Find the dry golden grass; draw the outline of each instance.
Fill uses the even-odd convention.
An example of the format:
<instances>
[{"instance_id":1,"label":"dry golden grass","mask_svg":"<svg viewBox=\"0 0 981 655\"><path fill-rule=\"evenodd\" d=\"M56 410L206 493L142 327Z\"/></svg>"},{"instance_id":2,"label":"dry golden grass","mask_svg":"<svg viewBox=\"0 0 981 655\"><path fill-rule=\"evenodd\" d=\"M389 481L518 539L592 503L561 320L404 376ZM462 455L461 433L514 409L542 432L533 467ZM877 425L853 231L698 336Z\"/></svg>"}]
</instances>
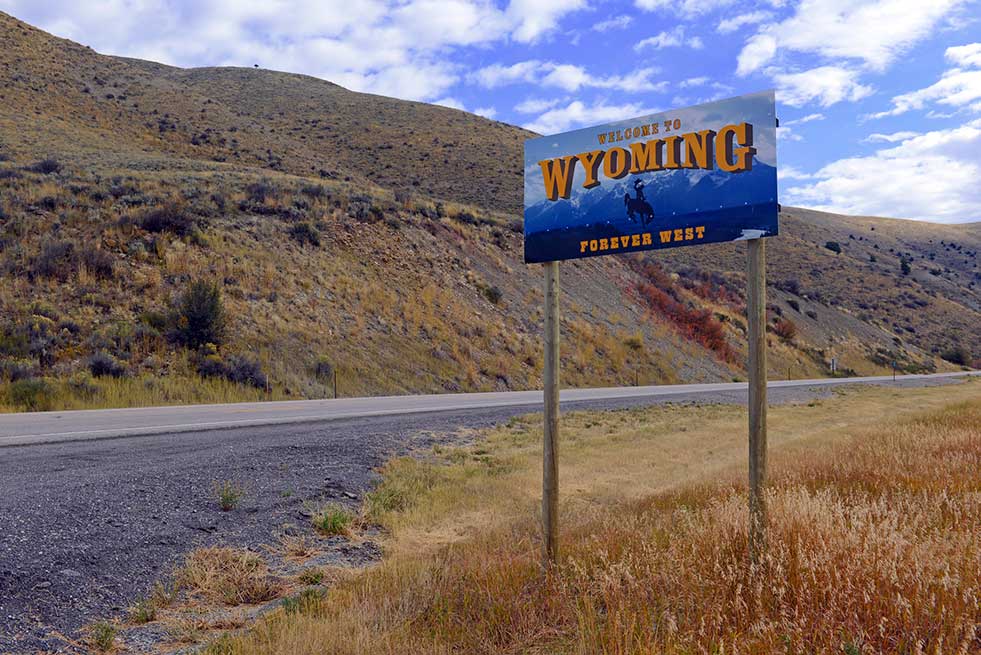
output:
<instances>
[{"instance_id":1,"label":"dry golden grass","mask_svg":"<svg viewBox=\"0 0 981 655\"><path fill-rule=\"evenodd\" d=\"M282 582L270 575L269 568L260 556L252 552L223 547L198 548L188 554L183 565L174 574L176 586L211 603L222 603L228 605L253 604L276 598L283 589Z\"/></svg>"},{"instance_id":2,"label":"dry golden grass","mask_svg":"<svg viewBox=\"0 0 981 655\"><path fill-rule=\"evenodd\" d=\"M432 465L391 464L382 489L399 500L382 519L395 533L385 564L334 588L325 599L294 614L274 613L243 635L221 639L210 648L217 653L697 653L966 653L980 650L981 538L981 403L977 381L936 389L855 391L815 404L773 409L769 552L759 569L749 569L747 551L743 412L728 407L573 415L565 423L563 451L562 559L550 576L541 575L536 519L534 422L517 421L470 448L443 453ZM715 430L714 441L696 430L702 423ZM674 416L673 427L657 427ZM661 469L659 459L674 460Z\"/></svg>"}]
</instances>

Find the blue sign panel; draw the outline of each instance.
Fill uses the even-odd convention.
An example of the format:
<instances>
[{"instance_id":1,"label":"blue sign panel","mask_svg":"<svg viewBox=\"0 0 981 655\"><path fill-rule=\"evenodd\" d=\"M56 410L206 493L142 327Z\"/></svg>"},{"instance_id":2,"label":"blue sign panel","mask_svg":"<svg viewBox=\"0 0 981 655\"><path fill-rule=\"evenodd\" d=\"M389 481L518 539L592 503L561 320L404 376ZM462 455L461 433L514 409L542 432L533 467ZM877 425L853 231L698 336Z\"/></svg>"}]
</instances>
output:
<instances>
[{"instance_id":1,"label":"blue sign panel","mask_svg":"<svg viewBox=\"0 0 981 655\"><path fill-rule=\"evenodd\" d=\"M530 140L525 143L524 200L525 262L535 263L664 248L767 237L777 235L776 123L774 93L769 91Z\"/></svg>"}]
</instances>

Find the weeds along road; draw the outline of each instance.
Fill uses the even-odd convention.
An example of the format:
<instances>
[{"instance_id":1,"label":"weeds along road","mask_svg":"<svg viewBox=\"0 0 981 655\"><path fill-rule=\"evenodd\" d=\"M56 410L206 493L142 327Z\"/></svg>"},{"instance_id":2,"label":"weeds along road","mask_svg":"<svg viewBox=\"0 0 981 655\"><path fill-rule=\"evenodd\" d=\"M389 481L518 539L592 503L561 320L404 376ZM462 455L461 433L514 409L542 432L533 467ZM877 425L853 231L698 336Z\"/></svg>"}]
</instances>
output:
<instances>
[{"instance_id":1,"label":"weeds along road","mask_svg":"<svg viewBox=\"0 0 981 655\"><path fill-rule=\"evenodd\" d=\"M218 544L257 548L270 543L285 524L309 531L309 504L335 500L356 508L372 481L372 470L391 456L459 438L460 430L488 427L540 407L540 392L499 398L508 394L425 397L423 410L412 406L412 398L274 404L270 413L243 419L238 406L175 408L172 416L158 409L0 416L0 438L10 447L0 448L0 653L64 649L62 634L77 638L79 628L94 619L118 616L194 547ZM617 390L571 391L564 396L563 410L616 408L671 402L745 402L745 385L730 384ZM855 383L851 380L772 384L769 397L773 403L804 401L832 393L830 382ZM246 491L239 507L227 513L219 509L214 485L229 479ZM24 441L24 426L34 429L34 441L50 441L52 419L59 422L62 442L13 445L14 439ZM215 411L222 421L267 421L267 425L232 424L225 429L204 431L189 426L196 420L215 428ZM946 383L945 376L899 378L898 387ZM371 544L346 555L353 565L378 556ZM153 426L163 416L180 427ZM301 416L287 413L295 407L310 408ZM363 415L343 418L340 411L356 411ZM86 440L71 442L72 429ZM138 436L119 436L135 429Z\"/></svg>"}]
</instances>

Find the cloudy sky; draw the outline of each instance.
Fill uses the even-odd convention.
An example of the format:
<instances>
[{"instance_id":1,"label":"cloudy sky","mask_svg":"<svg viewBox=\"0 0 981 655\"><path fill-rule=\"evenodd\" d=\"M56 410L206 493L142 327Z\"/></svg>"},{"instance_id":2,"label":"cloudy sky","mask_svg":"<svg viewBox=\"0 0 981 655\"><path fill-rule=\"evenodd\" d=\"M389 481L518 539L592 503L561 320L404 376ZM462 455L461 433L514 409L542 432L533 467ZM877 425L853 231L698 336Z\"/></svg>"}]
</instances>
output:
<instances>
[{"instance_id":1,"label":"cloudy sky","mask_svg":"<svg viewBox=\"0 0 981 655\"><path fill-rule=\"evenodd\" d=\"M833 211L957 222L981 220L981 0L499 0L0 0L0 9L41 28L106 53L149 59L180 66L228 65L253 66L315 75L356 90L449 105L546 134L775 87L781 124L779 150L782 202Z\"/></svg>"}]
</instances>

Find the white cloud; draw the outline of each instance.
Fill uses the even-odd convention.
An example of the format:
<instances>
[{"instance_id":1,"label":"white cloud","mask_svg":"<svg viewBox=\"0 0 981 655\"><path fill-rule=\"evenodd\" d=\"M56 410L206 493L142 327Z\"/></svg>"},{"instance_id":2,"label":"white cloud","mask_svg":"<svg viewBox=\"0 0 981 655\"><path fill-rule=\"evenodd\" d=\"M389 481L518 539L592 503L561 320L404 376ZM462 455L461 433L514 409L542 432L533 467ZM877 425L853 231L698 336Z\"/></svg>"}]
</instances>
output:
<instances>
[{"instance_id":1,"label":"white cloud","mask_svg":"<svg viewBox=\"0 0 981 655\"><path fill-rule=\"evenodd\" d=\"M782 123L786 126L790 126L799 124L803 124L815 121L824 120L825 116L820 113L813 113L805 116L801 118L784 122Z\"/></svg>"},{"instance_id":2,"label":"white cloud","mask_svg":"<svg viewBox=\"0 0 981 655\"><path fill-rule=\"evenodd\" d=\"M624 14L617 17L611 18L597 23L592 26L592 29L596 31L603 32L618 29L623 29L629 26L633 22L633 17L626 14Z\"/></svg>"},{"instance_id":3,"label":"white cloud","mask_svg":"<svg viewBox=\"0 0 981 655\"><path fill-rule=\"evenodd\" d=\"M517 82L532 82L536 80L543 63L536 60L529 60L506 66L499 64L493 64L477 70L468 77L485 88L491 89Z\"/></svg>"},{"instance_id":4,"label":"white cloud","mask_svg":"<svg viewBox=\"0 0 981 655\"><path fill-rule=\"evenodd\" d=\"M858 75L856 71L836 66L824 66L797 73L775 74L774 79L777 85L777 99L781 102L794 107L800 107L811 102L816 102L822 106L827 107L845 100L856 101L872 93L871 87L860 85L857 80Z\"/></svg>"},{"instance_id":5,"label":"white cloud","mask_svg":"<svg viewBox=\"0 0 981 655\"><path fill-rule=\"evenodd\" d=\"M805 173L794 167L787 165L778 166L777 170L778 180L800 179L801 180L812 179L813 175Z\"/></svg>"},{"instance_id":6,"label":"white cloud","mask_svg":"<svg viewBox=\"0 0 981 655\"><path fill-rule=\"evenodd\" d=\"M734 4L736 0L635 0L635 6L646 11L652 11L664 9L669 9L687 17L694 17L706 14L720 8Z\"/></svg>"},{"instance_id":7,"label":"white cloud","mask_svg":"<svg viewBox=\"0 0 981 655\"><path fill-rule=\"evenodd\" d=\"M981 68L981 43L973 43L962 46L950 47L945 51L945 57L957 65L963 67L976 67Z\"/></svg>"},{"instance_id":8,"label":"white cloud","mask_svg":"<svg viewBox=\"0 0 981 655\"><path fill-rule=\"evenodd\" d=\"M659 50L665 48L686 46L690 48L698 50L703 48L704 44L699 36L691 37L686 39L685 30L683 26L678 26L670 31L663 31L654 36L646 38L635 44L634 51L639 52L649 49Z\"/></svg>"},{"instance_id":9,"label":"white cloud","mask_svg":"<svg viewBox=\"0 0 981 655\"><path fill-rule=\"evenodd\" d=\"M776 135L779 140L790 141L802 141L803 137L793 131L791 127L786 127L782 126L776 128Z\"/></svg>"},{"instance_id":10,"label":"white cloud","mask_svg":"<svg viewBox=\"0 0 981 655\"><path fill-rule=\"evenodd\" d=\"M762 33L756 35L749 40L739 54L737 60L737 75L744 76L753 72L771 60L776 55L778 43L776 38L768 34Z\"/></svg>"},{"instance_id":11,"label":"white cloud","mask_svg":"<svg viewBox=\"0 0 981 655\"><path fill-rule=\"evenodd\" d=\"M892 109L872 114L868 117L874 119L903 114L909 111L923 109L927 104L935 102L955 108L967 106L981 99L981 70L966 70L955 68L945 72L939 81L928 87L894 97Z\"/></svg>"},{"instance_id":12,"label":"white cloud","mask_svg":"<svg viewBox=\"0 0 981 655\"><path fill-rule=\"evenodd\" d=\"M454 98L450 97L446 97L441 99L434 101L433 105L434 104L463 111L466 110L462 102Z\"/></svg>"},{"instance_id":13,"label":"white cloud","mask_svg":"<svg viewBox=\"0 0 981 655\"><path fill-rule=\"evenodd\" d=\"M534 114L543 112L554 107L559 104L559 100L553 99L549 100L532 98L524 100L513 108L520 113L529 114Z\"/></svg>"},{"instance_id":14,"label":"white cloud","mask_svg":"<svg viewBox=\"0 0 981 655\"><path fill-rule=\"evenodd\" d=\"M608 105L601 101L589 106L577 100L566 106L552 109L542 114L538 118L524 126L526 129L543 134L552 134L583 126L627 119L636 116L653 113L658 110L645 107L637 103L630 103L619 105Z\"/></svg>"},{"instance_id":15,"label":"white cloud","mask_svg":"<svg viewBox=\"0 0 981 655\"><path fill-rule=\"evenodd\" d=\"M473 81L487 88L493 88L507 84L522 82L533 83L560 88L566 91L573 92L585 88L593 88L617 90L628 92L653 91L662 90L667 84L663 82L655 82L650 79L658 70L655 66L636 70L624 75L597 76L590 73L582 66L530 60L507 66L496 64L485 67L474 72L468 77Z\"/></svg>"},{"instance_id":16,"label":"white cloud","mask_svg":"<svg viewBox=\"0 0 981 655\"><path fill-rule=\"evenodd\" d=\"M769 11L755 11L723 19L717 24L716 31L721 34L728 34L736 31L743 26L760 23L768 20L773 17L773 13Z\"/></svg>"},{"instance_id":17,"label":"white cloud","mask_svg":"<svg viewBox=\"0 0 981 655\"><path fill-rule=\"evenodd\" d=\"M680 82L679 85L682 88L687 88L699 86L703 86L709 82L710 78L704 76L699 77L689 78Z\"/></svg>"},{"instance_id":18,"label":"white cloud","mask_svg":"<svg viewBox=\"0 0 981 655\"><path fill-rule=\"evenodd\" d=\"M526 43L534 41L543 35L555 29L558 25L559 20L566 14L586 7L586 0L511 0L506 12L507 15L516 26L512 33L513 37L519 42Z\"/></svg>"},{"instance_id":19,"label":"white cloud","mask_svg":"<svg viewBox=\"0 0 981 655\"><path fill-rule=\"evenodd\" d=\"M474 109L473 113L484 117L489 119L493 119L497 116L497 112L496 108L492 107L479 107Z\"/></svg>"},{"instance_id":20,"label":"white cloud","mask_svg":"<svg viewBox=\"0 0 981 655\"><path fill-rule=\"evenodd\" d=\"M773 58L778 48L817 54L827 58L856 59L875 70L883 70L912 45L929 36L940 21L971 0L821 0L802 0L793 15L784 21L763 26L760 33L748 40L739 58L739 74L744 75L754 72Z\"/></svg>"},{"instance_id":21,"label":"white cloud","mask_svg":"<svg viewBox=\"0 0 981 655\"><path fill-rule=\"evenodd\" d=\"M864 143L893 143L907 140L921 135L920 133L912 131L900 131L891 134L877 133L870 134L870 135L861 141Z\"/></svg>"},{"instance_id":22,"label":"white cloud","mask_svg":"<svg viewBox=\"0 0 981 655\"><path fill-rule=\"evenodd\" d=\"M981 118L958 127L919 134L900 141L899 145L880 150L870 156L841 159L823 167L809 178L809 183L792 187L781 193L786 203L800 204L821 210L860 215L876 215L930 220L951 223L981 220L981 187L975 183L981 176Z\"/></svg>"}]
</instances>

